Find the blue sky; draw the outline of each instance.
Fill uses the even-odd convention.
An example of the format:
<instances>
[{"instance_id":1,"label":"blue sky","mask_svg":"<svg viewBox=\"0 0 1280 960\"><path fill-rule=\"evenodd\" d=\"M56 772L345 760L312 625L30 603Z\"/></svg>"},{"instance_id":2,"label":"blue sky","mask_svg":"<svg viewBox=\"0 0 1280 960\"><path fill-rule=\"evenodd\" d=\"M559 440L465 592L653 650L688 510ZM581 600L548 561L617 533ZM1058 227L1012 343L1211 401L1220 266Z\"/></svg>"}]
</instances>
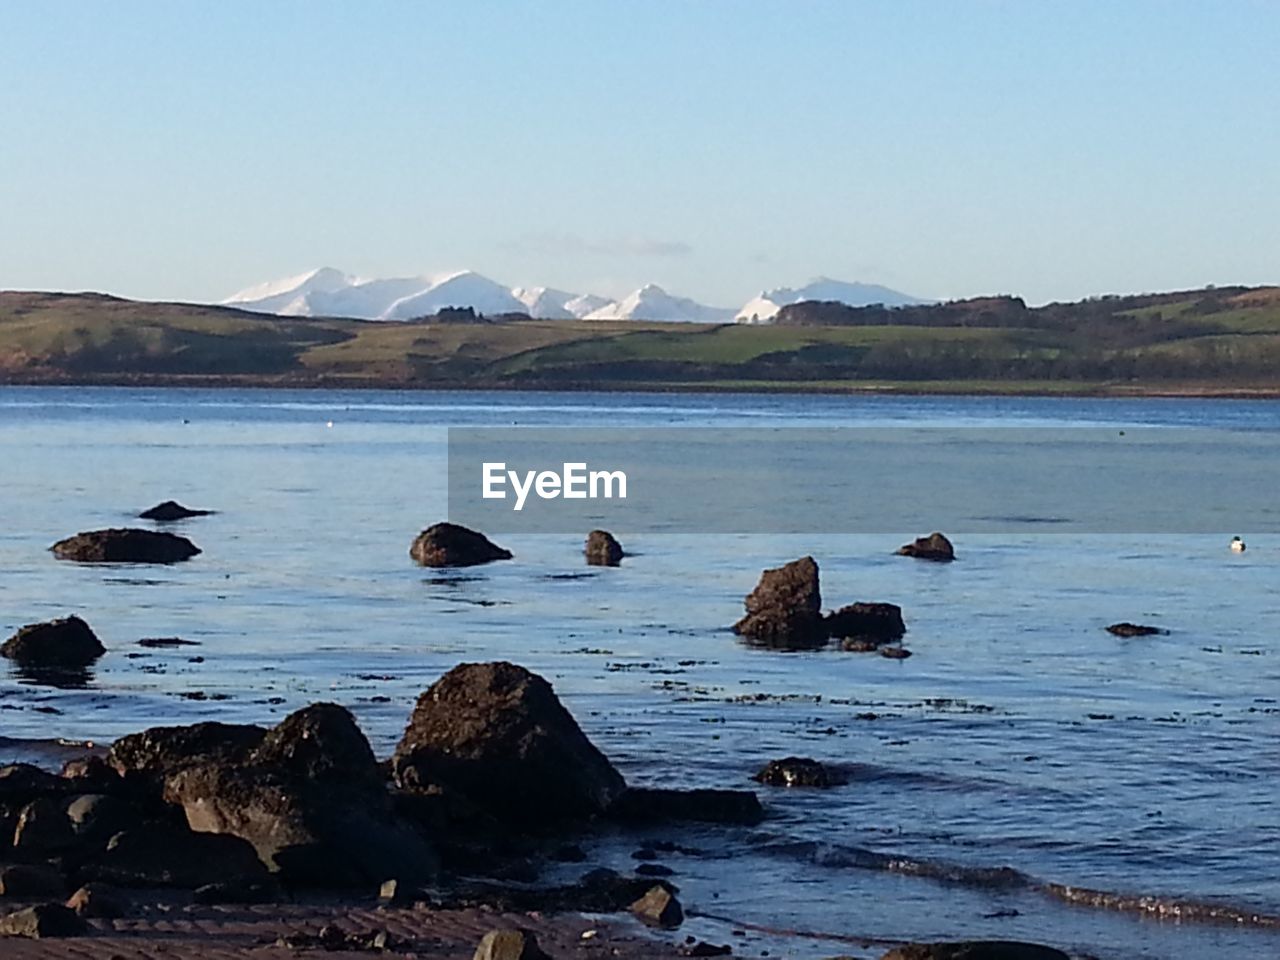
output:
<instances>
[{"instance_id":1,"label":"blue sky","mask_svg":"<svg viewBox=\"0 0 1280 960\"><path fill-rule=\"evenodd\" d=\"M1280 281L1280 3L1033 0L1018 2L752 2L745 0L399 3L4 0L0 5L0 288L97 289L144 298L217 299L246 284L326 264L381 277L469 267L511 284L539 283L616 295L649 280L709 302L734 306L764 287L801 284L815 274L877 282L930 298L1013 291L1036 301L1217 283Z\"/></svg>"}]
</instances>

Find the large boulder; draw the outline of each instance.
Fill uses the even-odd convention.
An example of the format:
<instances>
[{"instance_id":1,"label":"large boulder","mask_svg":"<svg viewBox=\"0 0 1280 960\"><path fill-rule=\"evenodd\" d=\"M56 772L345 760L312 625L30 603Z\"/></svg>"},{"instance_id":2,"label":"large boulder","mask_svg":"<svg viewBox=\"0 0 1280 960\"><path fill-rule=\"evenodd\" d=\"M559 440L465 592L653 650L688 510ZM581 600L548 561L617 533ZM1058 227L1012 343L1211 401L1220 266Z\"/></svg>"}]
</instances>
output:
<instances>
[{"instance_id":1,"label":"large boulder","mask_svg":"<svg viewBox=\"0 0 1280 960\"><path fill-rule=\"evenodd\" d=\"M618 566L625 554L620 543L607 531L597 529L590 532L585 543L584 552L587 564L599 566Z\"/></svg>"},{"instance_id":2,"label":"large boulder","mask_svg":"<svg viewBox=\"0 0 1280 960\"><path fill-rule=\"evenodd\" d=\"M913 557L920 559L938 562L949 562L955 559L953 544L944 534L935 531L926 537L921 537L901 547L896 551L897 555Z\"/></svg>"},{"instance_id":3,"label":"large boulder","mask_svg":"<svg viewBox=\"0 0 1280 960\"><path fill-rule=\"evenodd\" d=\"M186 519L210 515L214 511L188 508L173 500L167 500L139 514L139 518L159 522L174 522Z\"/></svg>"},{"instance_id":4,"label":"large boulder","mask_svg":"<svg viewBox=\"0 0 1280 960\"><path fill-rule=\"evenodd\" d=\"M734 627L735 632L749 640L762 645L786 648L819 647L829 638L822 622L818 564L811 557L807 556L778 568L764 570L755 589L745 598L746 615Z\"/></svg>"},{"instance_id":5,"label":"large boulder","mask_svg":"<svg viewBox=\"0 0 1280 960\"><path fill-rule=\"evenodd\" d=\"M107 763L122 775L138 775L159 779L186 767L210 763L242 763L263 741L267 734L267 730L255 725L238 725L215 722L204 722L187 726L157 727L123 737L113 743L107 755Z\"/></svg>"},{"instance_id":6,"label":"large boulder","mask_svg":"<svg viewBox=\"0 0 1280 960\"><path fill-rule=\"evenodd\" d=\"M316 704L294 713L269 732L241 762L214 762L182 768L165 779L164 799L182 807L189 827L198 832L230 835L251 843L262 863L288 883L331 887L370 886L393 876L407 882L429 880L437 870L434 851L414 829L396 817L386 783L369 745L347 710L332 704Z\"/></svg>"},{"instance_id":7,"label":"large boulder","mask_svg":"<svg viewBox=\"0 0 1280 960\"><path fill-rule=\"evenodd\" d=\"M857 602L841 608L827 615L825 622L826 632L833 638L866 641L871 649L883 643L888 643L902 639L906 631L900 606L890 603Z\"/></svg>"},{"instance_id":8,"label":"large boulder","mask_svg":"<svg viewBox=\"0 0 1280 960\"><path fill-rule=\"evenodd\" d=\"M421 695L393 759L394 776L400 788L421 792L441 790L467 799L506 822L548 822L602 813L626 788L622 777L584 734L545 679L510 662L461 664L448 672Z\"/></svg>"},{"instance_id":9,"label":"large boulder","mask_svg":"<svg viewBox=\"0 0 1280 960\"><path fill-rule=\"evenodd\" d=\"M410 548L410 555L420 565L430 567L458 567L478 565L494 561L512 559L511 552L494 544L481 533L462 526L446 522L432 525L417 536Z\"/></svg>"},{"instance_id":10,"label":"large boulder","mask_svg":"<svg viewBox=\"0 0 1280 960\"><path fill-rule=\"evenodd\" d=\"M13 660L23 666L51 669L76 669L86 667L106 651L95 633L83 619L74 615L66 618L23 626L0 647L0 655Z\"/></svg>"},{"instance_id":11,"label":"large boulder","mask_svg":"<svg viewBox=\"0 0 1280 960\"><path fill-rule=\"evenodd\" d=\"M881 960L1070 960L1069 955L1062 951L1048 946L1014 941L960 941L948 942L907 944L893 949L882 955Z\"/></svg>"},{"instance_id":12,"label":"large boulder","mask_svg":"<svg viewBox=\"0 0 1280 960\"><path fill-rule=\"evenodd\" d=\"M128 528L118 528L83 532L55 543L50 549L58 559L87 563L173 563L188 560L202 551L189 540L175 534Z\"/></svg>"}]
</instances>

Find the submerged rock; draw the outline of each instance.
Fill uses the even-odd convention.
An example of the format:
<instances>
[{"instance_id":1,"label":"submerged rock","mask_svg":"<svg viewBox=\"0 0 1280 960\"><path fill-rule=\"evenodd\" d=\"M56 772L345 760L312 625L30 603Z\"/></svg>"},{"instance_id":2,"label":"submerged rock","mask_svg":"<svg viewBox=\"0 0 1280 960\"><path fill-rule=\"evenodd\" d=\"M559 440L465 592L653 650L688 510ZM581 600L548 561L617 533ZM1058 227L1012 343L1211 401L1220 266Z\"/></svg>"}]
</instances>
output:
<instances>
[{"instance_id":1,"label":"submerged rock","mask_svg":"<svg viewBox=\"0 0 1280 960\"><path fill-rule=\"evenodd\" d=\"M807 556L778 568L768 569L763 572L757 585L745 599L746 615L734 625L734 631L748 640L762 645L783 648L803 648L823 645L828 637L822 621L818 566L812 557Z\"/></svg>"},{"instance_id":2,"label":"submerged rock","mask_svg":"<svg viewBox=\"0 0 1280 960\"><path fill-rule=\"evenodd\" d=\"M920 559L938 562L949 562L955 559L953 545L945 535L939 532L934 532L926 537L921 537L912 542L901 547L896 551L897 555L913 557Z\"/></svg>"},{"instance_id":3,"label":"submerged rock","mask_svg":"<svg viewBox=\"0 0 1280 960\"><path fill-rule=\"evenodd\" d=\"M810 758L789 757L784 759L771 761L752 777L758 782L774 786L795 787L829 787L843 785L848 779L840 772Z\"/></svg>"},{"instance_id":4,"label":"submerged rock","mask_svg":"<svg viewBox=\"0 0 1280 960\"><path fill-rule=\"evenodd\" d=\"M875 645L900 640L906 631L900 607L891 603L875 602L858 602L841 608L828 615L824 622L828 635L837 639L857 639L870 641Z\"/></svg>"},{"instance_id":5,"label":"submerged rock","mask_svg":"<svg viewBox=\"0 0 1280 960\"><path fill-rule=\"evenodd\" d=\"M1107 632L1119 637L1126 638L1160 635L1165 634L1169 631L1157 627L1127 622L1119 622L1106 627Z\"/></svg>"},{"instance_id":6,"label":"submerged rock","mask_svg":"<svg viewBox=\"0 0 1280 960\"><path fill-rule=\"evenodd\" d=\"M160 522L173 522L185 519L210 515L214 511L188 508L173 500L167 500L139 514L139 518Z\"/></svg>"},{"instance_id":7,"label":"submerged rock","mask_svg":"<svg viewBox=\"0 0 1280 960\"><path fill-rule=\"evenodd\" d=\"M881 960L1070 960L1069 954L1055 948L1029 943L1013 941L962 941L950 942L907 944L893 949L882 955Z\"/></svg>"},{"instance_id":8,"label":"submerged rock","mask_svg":"<svg viewBox=\"0 0 1280 960\"><path fill-rule=\"evenodd\" d=\"M392 762L395 780L402 789L420 792L439 790L467 801L506 822L548 822L598 814L607 809L626 787L622 777L585 735L544 678L510 662L461 664L448 672L420 696Z\"/></svg>"},{"instance_id":9,"label":"submerged rock","mask_svg":"<svg viewBox=\"0 0 1280 960\"><path fill-rule=\"evenodd\" d=\"M481 533L456 524L443 522L432 525L417 536L410 548L410 556L422 566L435 567L460 567L477 565L499 560L510 560L513 556L510 552L496 545Z\"/></svg>"},{"instance_id":10,"label":"submerged rock","mask_svg":"<svg viewBox=\"0 0 1280 960\"><path fill-rule=\"evenodd\" d=\"M87 563L173 563L188 560L202 551L189 540L175 534L128 528L118 528L83 532L55 543L50 549L58 559Z\"/></svg>"},{"instance_id":11,"label":"submerged rock","mask_svg":"<svg viewBox=\"0 0 1280 960\"><path fill-rule=\"evenodd\" d=\"M623 549L619 542L607 531L597 529L591 531L588 535L584 549L587 564L601 566L618 566L624 555Z\"/></svg>"},{"instance_id":12,"label":"submerged rock","mask_svg":"<svg viewBox=\"0 0 1280 960\"><path fill-rule=\"evenodd\" d=\"M74 615L66 618L23 626L0 647L0 655L25 666L55 669L76 669L86 667L107 651L84 619Z\"/></svg>"}]
</instances>

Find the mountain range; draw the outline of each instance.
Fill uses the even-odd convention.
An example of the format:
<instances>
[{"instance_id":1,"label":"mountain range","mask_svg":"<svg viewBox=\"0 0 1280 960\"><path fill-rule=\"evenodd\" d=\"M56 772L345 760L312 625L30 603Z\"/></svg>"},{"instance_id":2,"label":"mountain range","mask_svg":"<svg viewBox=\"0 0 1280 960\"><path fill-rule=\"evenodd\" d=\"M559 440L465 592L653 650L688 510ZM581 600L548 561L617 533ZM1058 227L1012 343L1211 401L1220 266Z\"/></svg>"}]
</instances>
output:
<instances>
[{"instance_id":1,"label":"mountain range","mask_svg":"<svg viewBox=\"0 0 1280 960\"><path fill-rule=\"evenodd\" d=\"M343 317L373 320L409 320L431 315L446 307L469 307L484 315L524 313L539 319L638 320L715 323L726 322L769 323L782 306L807 300L833 300L853 306L876 304L899 306L928 302L881 286L818 278L801 288L781 288L762 292L738 310L711 306L672 294L651 283L618 300L544 287L508 287L472 271L403 278L374 279L352 276L329 266L298 275L249 287L223 300L223 304L261 313L305 317Z\"/></svg>"}]
</instances>

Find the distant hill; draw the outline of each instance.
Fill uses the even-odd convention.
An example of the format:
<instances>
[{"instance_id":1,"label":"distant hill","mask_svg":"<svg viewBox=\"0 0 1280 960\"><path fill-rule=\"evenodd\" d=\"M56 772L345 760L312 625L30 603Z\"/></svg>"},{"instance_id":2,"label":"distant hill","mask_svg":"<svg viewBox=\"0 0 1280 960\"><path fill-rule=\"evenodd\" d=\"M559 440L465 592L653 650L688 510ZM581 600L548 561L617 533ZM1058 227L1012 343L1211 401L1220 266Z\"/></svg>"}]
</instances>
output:
<instances>
[{"instance_id":1,"label":"distant hill","mask_svg":"<svg viewBox=\"0 0 1280 960\"><path fill-rule=\"evenodd\" d=\"M466 388L801 390L896 390L941 392L1235 394L1280 394L1280 287L1223 287L1029 306L1015 296L1002 296L891 308L815 300L782 305L771 325L531 318L521 298L515 311L492 314L448 307L415 322L277 316L224 306L135 302L97 294L0 292L0 383L254 384Z\"/></svg>"},{"instance_id":2,"label":"distant hill","mask_svg":"<svg viewBox=\"0 0 1280 960\"><path fill-rule=\"evenodd\" d=\"M852 283L819 277L800 288L779 288L763 292L743 306L736 314L737 321L747 323L765 323L773 321L783 307L809 301L834 302L856 307L874 305L893 307L924 304L930 302L877 284Z\"/></svg>"}]
</instances>

